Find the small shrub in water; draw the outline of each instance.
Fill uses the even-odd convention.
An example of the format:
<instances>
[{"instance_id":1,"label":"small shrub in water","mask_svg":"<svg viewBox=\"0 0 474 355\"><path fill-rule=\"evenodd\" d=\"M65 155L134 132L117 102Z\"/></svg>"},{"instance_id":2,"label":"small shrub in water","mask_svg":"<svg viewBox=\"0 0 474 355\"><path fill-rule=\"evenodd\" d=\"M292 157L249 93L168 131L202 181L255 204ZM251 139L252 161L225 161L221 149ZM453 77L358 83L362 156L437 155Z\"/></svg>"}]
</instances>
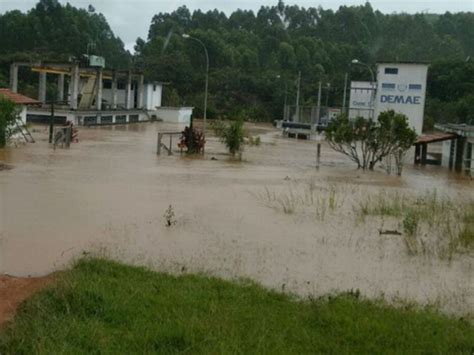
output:
<instances>
[{"instance_id":1,"label":"small shrub in water","mask_svg":"<svg viewBox=\"0 0 474 355\"><path fill-rule=\"evenodd\" d=\"M182 131L182 135L178 144L181 149L185 148L187 153L190 154L203 153L206 141L205 138L204 133L192 127L185 127L184 131Z\"/></svg>"},{"instance_id":2,"label":"small shrub in water","mask_svg":"<svg viewBox=\"0 0 474 355\"><path fill-rule=\"evenodd\" d=\"M165 220L165 224L167 227L171 227L171 226L176 224L177 222L175 219L175 214L172 205L168 205L170 206L166 209L164 216L163 216Z\"/></svg>"},{"instance_id":3,"label":"small shrub in water","mask_svg":"<svg viewBox=\"0 0 474 355\"><path fill-rule=\"evenodd\" d=\"M234 120L229 125L219 121L213 124L213 128L216 135L220 138L221 142L225 144L231 154L235 156L237 153L241 153L242 147L244 140L244 123L243 119Z\"/></svg>"}]
</instances>

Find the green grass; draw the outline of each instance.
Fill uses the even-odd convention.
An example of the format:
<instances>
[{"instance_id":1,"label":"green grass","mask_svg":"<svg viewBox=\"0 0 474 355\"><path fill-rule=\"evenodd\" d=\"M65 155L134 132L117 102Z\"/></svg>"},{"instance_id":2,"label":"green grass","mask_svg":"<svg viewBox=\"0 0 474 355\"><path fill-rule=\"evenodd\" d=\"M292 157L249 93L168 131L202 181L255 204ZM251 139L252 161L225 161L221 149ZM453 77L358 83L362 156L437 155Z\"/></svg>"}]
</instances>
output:
<instances>
[{"instance_id":1,"label":"green grass","mask_svg":"<svg viewBox=\"0 0 474 355\"><path fill-rule=\"evenodd\" d=\"M434 253L443 258L451 259L455 253L474 253L474 201L470 199L455 199L444 196L439 196L436 189L417 196L382 191L376 195L370 195L360 201L356 209L359 217L362 221L368 216L392 217L400 220L404 233L403 237L409 253L413 255L421 253ZM438 236L438 238L431 237L431 247L428 251L424 246L423 242L419 237L418 232L422 226L432 236Z\"/></svg>"},{"instance_id":2,"label":"green grass","mask_svg":"<svg viewBox=\"0 0 474 355\"><path fill-rule=\"evenodd\" d=\"M86 259L78 262L74 268L63 273L56 284L38 294L24 303L14 321L0 335L0 354L121 353L252 353L283 354L330 353L472 353L474 349L474 328L469 322L446 317L429 310L422 310L411 307L394 308L382 303L363 300L355 293L308 301L299 301L290 296L269 291L250 282L233 283L204 276L172 276L97 259Z\"/></svg>"}]
</instances>

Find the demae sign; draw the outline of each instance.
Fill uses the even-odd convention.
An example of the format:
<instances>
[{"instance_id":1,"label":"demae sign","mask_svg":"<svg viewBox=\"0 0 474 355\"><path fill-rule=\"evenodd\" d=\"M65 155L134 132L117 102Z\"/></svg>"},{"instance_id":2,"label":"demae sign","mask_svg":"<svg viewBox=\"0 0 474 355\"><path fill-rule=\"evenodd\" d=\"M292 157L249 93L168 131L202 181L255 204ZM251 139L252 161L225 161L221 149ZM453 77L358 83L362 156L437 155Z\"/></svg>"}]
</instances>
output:
<instances>
[{"instance_id":1,"label":"demae sign","mask_svg":"<svg viewBox=\"0 0 474 355\"><path fill-rule=\"evenodd\" d=\"M380 102L384 103L405 104L412 104L419 105L420 103L421 97L419 96L407 96L405 97L401 95L381 95L380 100Z\"/></svg>"}]
</instances>

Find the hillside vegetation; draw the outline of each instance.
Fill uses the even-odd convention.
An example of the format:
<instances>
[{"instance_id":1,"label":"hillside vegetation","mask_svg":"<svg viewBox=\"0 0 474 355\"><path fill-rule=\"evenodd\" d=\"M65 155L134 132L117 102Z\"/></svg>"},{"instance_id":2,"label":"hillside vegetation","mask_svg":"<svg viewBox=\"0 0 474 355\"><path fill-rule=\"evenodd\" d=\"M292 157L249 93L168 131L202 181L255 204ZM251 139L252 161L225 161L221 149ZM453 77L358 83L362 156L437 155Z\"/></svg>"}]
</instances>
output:
<instances>
[{"instance_id":1,"label":"hillside vegetation","mask_svg":"<svg viewBox=\"0 0 474 355\"><path fill-rule=\"evenodd\" d=\"M91 6L88 10L60 4L57 0L40 0L36 6L26 14L14 10L0 16L0 86L8 77L8 63L14 59L66 59L71 55L85 54L89 43L94 43L91 53L105 56L109 67L122 68L130 66L143 70L149 79L172 83L165 91L165 105L195 105L197 117L202 114L205 60L204 52L198 43L182 38L184 32L201 40L208 48L210 60L210 88L209 117L240 117L253 120L270 120L282 117L285 91L289 105L295 102L298 71L302 73L302 93L300 103L304 105L316 104L318 81L324 82L324 96L330 106L342 106L344 76L347 72L352 80L370 80L370 72L362 66L350 66L351 59L356 58L373 66L377 61L425 61L431 63L426 114L427 129L435 122L469 122L474 120L474 60L474 20L474 13L416 14L385 14L373 9L369 3L359 6L342 6L336 11L321 8L289 6L280 1L273 6L262 6L258 12L239 10L227 15L219 10L204 12L197 10L193 12L183 6L170 13L160 13L153 15L147 39L137 38L134 56L124 50L122 41L114 35L103 15L96 13ZM23 73L35 85L35 80Z\"/></svg>"}]
</instances>

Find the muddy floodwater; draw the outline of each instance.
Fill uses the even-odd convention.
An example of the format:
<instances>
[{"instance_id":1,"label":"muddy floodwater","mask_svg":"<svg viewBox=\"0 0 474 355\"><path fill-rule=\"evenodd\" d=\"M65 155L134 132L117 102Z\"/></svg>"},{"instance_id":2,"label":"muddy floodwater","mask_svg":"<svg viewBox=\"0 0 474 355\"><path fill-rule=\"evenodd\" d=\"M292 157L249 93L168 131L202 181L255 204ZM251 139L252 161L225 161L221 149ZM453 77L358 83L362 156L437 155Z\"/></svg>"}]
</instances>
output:
<instances>
[{"instance_id":1,"label":"muddy floodwater","mask_svg":"<svg viewBox=\"0 0 474 355\"><path fill-rule=\"evenodd\" d=\"M240 277L251 278L269 287L307 297L357 289L367 297L383 297L390 301L399 299L434 305L448 313L469 315L474 308L474 259L472 254L460 254L446 260L428 255L409 255L400 235L379 235L381 223L390 229L400 228L394 223L375 220L357 221L354 210L360 198L383 191L398 191L409 195L433 189L445 195L473 198L474 182L467 177L451 173L439 167L407 167L402 178L385 175L382 171L363 173L354 169L354 165L323 144L320 169L316 169L316 142L286 140L270 126L248 126L252 133L261 135L262 143L259 147L246 146L242 162L232 161L225 153L225 147L213 137L209 137L205 157L193 158L155 154L157 131L179 129L159 122L124 126L80 128L79 142L68 149L52 149L47 142L46 127L35 127L36 143L0 151L0 161L10 168L0 171L0 272L15 276L44 275L68 265L71 261L85 253L102 254L125 262L143 265L170 272L204 272L228 278ZM290 191L298 195L305 185L323 192L333 188L334 210L311 211L318 205L298 206L275 198L276 194ZM171 204L174 215L171 228L166 226L164 215ZM290 205L287 211L279 210L278 203Z\"/></svg>"}]
</instances>

